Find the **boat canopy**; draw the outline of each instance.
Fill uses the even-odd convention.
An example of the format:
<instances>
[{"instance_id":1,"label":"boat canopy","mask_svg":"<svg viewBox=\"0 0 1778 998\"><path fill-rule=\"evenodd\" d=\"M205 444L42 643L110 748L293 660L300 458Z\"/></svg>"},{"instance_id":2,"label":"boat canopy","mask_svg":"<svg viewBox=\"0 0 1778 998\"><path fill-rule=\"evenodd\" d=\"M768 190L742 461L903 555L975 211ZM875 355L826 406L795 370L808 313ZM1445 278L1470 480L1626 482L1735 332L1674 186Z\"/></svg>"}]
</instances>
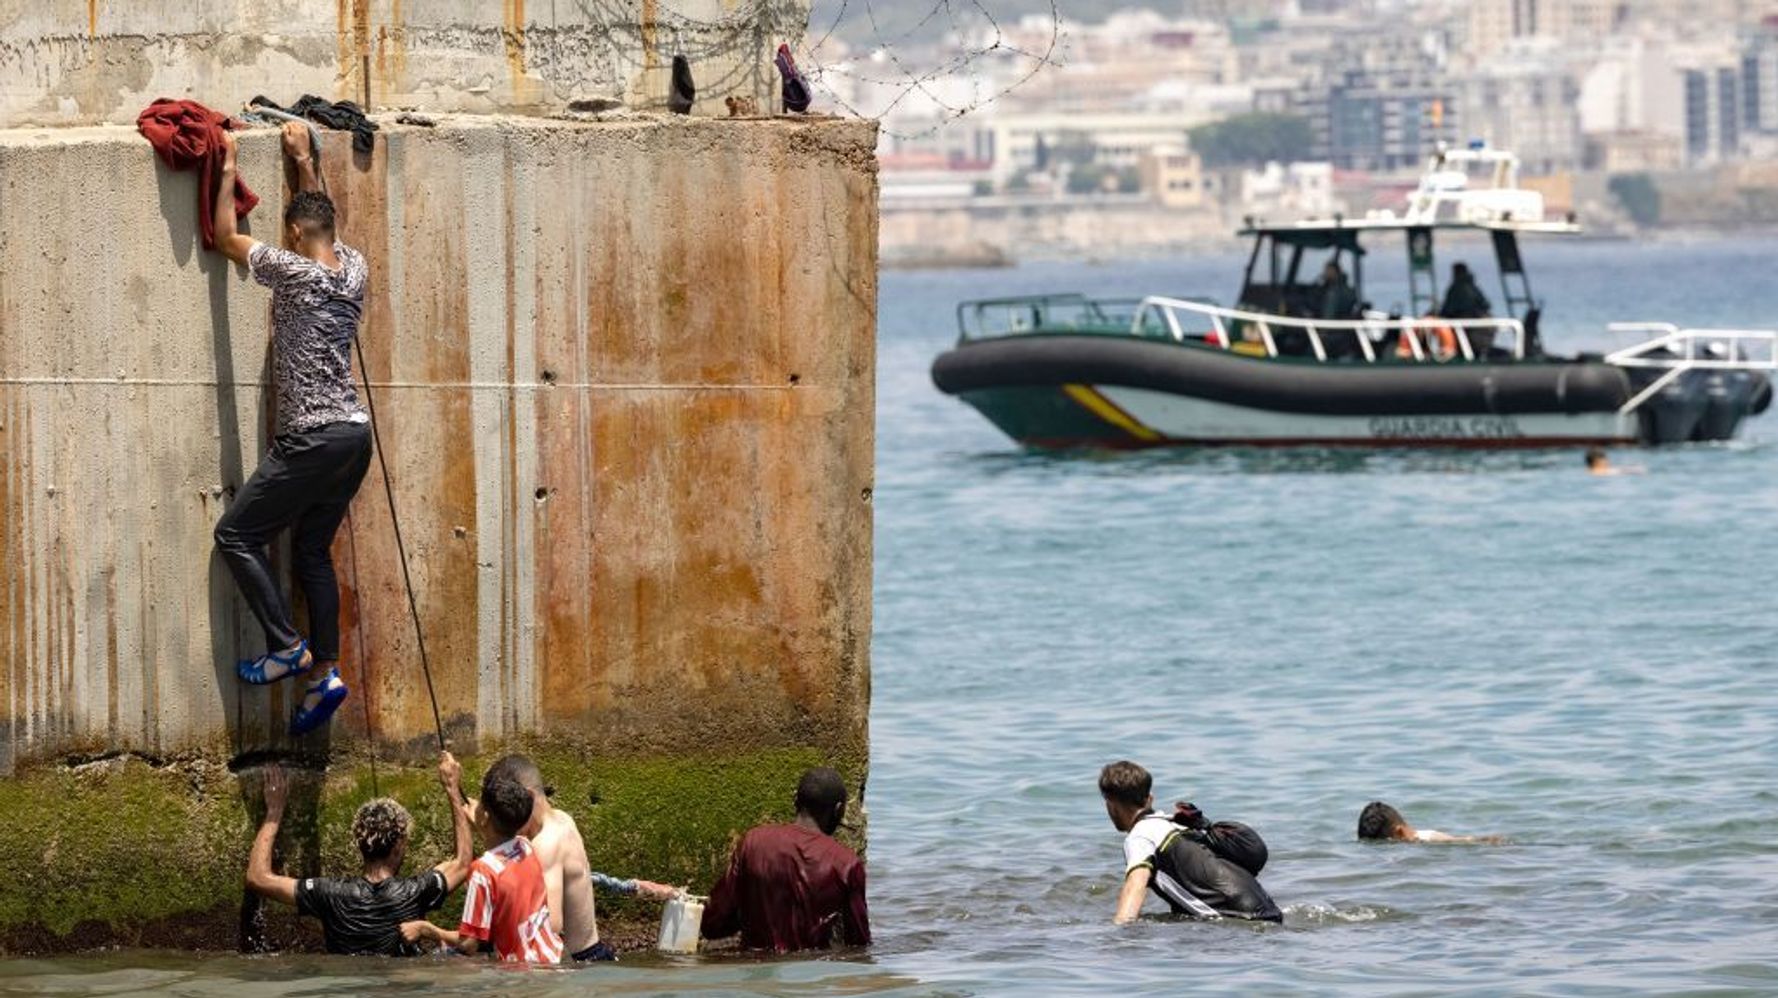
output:
<instances>
[{"instance_id":1,"label":"boat canopy","mask_svg":"<svg viewBox=\"0 0 1778 998\"><path fill-rule=\"evenodd\" d=\"M1355 228L1334 227L1330 228L1266 228L1241 230L1240 235L1245 236L1267 234L1283 245L1307 249L1338 249L1360 254L1365 252L1359 243L1359 231Z\"/></svg>"},{"instance_id":2,"label":"boat canopy","mask_svg":"<svg viewBox=\"0 0 1778 998\"><path fill-rule=\"evenodd\" d=\"M1364 233L1418 230L1461 230L1488 232L1507 232L1515 234L1569 235L1582 233L1581 225L1570 219L1555 221L1520 221L1509 219L1490 220L1421 222L1402 216L1387 214L1381 217L1315 219L1275 224L1249 218L1237 233L1240 237L1274 236L1282 241L1314 248L1330 247L1343 240L1355 241Z\"/></svg>"}]
</instances>

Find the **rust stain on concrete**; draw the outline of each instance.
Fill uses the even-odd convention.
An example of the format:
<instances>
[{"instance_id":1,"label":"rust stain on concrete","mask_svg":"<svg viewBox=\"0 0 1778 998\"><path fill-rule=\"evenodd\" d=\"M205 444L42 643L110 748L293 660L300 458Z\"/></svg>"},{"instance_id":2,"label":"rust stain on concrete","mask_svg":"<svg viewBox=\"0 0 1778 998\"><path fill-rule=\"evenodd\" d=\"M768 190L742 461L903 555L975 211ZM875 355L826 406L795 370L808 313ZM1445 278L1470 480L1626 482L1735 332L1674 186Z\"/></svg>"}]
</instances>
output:
<instances>
[{"instance_id":1,"label":"rust stain on concrete","mask_svg":"<svg viewBox=\"0 0 1778 998\"><path fill-rule=\"evenodd\" d=\"M513 102L520 106L529 106L536 101L526 69L526 17L524 0L503 0L503 41Z\"/></svg>"},{"instance_id":2,"label":"rust stain on concrete","mask_svg":"<svg viewBox=\"0 0 1778 998\"><path fill-rule=\"evenodd\" d=\"M601 747L862 744L868 679L871 475L875 225L869 124L831 122L574 123L445 118L436 130L390 128L367 159L339 152L323 164L348 240L372 262L363 344L442 711L454 733L471 741L545 734ZM226 743L235 751L282 746L288 699L236 685L231 662L259 640L210 547L230 425L238 424L243 469L257 462L267 306L263 292L196 250L191 218L163 215L161 205L194 196L191 178L157 169L138 140L93 133L65 146L94 160L16 159L26 138L0 139L0 166L9 174L112 178L125 186L103 202L142 249L103 262L98 286L156 288L154 296L89 296L53 284L22 308L17 296L53 270L62 224L24 190L0 248L0 345L0 378L49 377L46 387L0 386L0 696L20 755L36 758L87 743L166 752ZM379 468L374 463L335 552L342 580L347 677L359 690L336 730L336 745L364 735L364 705L384 751L421 751L433 728ZM253 221L264 237L283 208L275 134L242 137L243 172L266 199ZM118 348L53 351L71 324L205 329L200 338L137 337ZM87 456L116 475L106 486L73 474L70 495L49 497L51 462ZM232 351L233 385L217 385L222 350ZM107 411L102 426L57 413Z\"/></svg>"},{"instance_id":3,"label":"rust stain on concrete","mask_svg":"<svg viewBox=\"0 0 1778 998\"><path fill-rule=\"evenodd\" d=\"M658 53L658 0L642 0L639 25L642 48L642 65L645 76L649 70L658 68L661 63Z\"/></svg>"},{"instance_id":4,"label":"rust stain on concrete","mask_svg":"<svg viewBox=\"0 0 1778 998\"><path fill-rule=\"evenodd\" d=\"M356 73L358 63L352 42L352 33L350 0L336 0L336 63L334 85L334 98L349 97L353 89L352 80Z\"/></svg>"}]
</instances>

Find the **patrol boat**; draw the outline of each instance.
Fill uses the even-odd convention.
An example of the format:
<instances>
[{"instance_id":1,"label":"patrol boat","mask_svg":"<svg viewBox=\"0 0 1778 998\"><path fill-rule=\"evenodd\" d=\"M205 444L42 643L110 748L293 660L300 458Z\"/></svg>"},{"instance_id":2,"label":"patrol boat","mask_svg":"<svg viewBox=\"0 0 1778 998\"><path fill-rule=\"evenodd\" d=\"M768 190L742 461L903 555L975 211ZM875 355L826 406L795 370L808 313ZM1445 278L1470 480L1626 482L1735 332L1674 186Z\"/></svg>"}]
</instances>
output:
<instances>
[{"instance_id":1,"label":"patrol boat","mask_svg":"<svg viewBox=\"0 0 1778 998\"><path fill-rule=\"evenodd\" d=\"M1551 355L1538 335L1543 302L1534 296L1519 248L1520 237L1579 234L1574 218L1547 219L1541 194L1518 185L1518 159L1509 152L1473 147L1438 151L1402 211L1269 225L1249 221L1240 233L1253 241L1236 307L1165 296L1113 300L1058 294L966 301L958 306L959 342L933 362L936 387L969 403L1019 444L1042 449L1228 445L1272 446L1541 447L1725 440L1772 402L1771 372L1778 368L1778 331L1686 328L1664 323L1615 323L1610 329L1638 340L1609 354ZM1486 235L1499 274L1504 316L1439 317L1435 237L1460 231ZM1380 312L1363 303L1365 240L1401 239L1407 253L1410 306L1401 313ZM1351 274L1348 307L1325 308L1327 289L1304 271L1330 263Z\"/></svg>"}]
</instances>

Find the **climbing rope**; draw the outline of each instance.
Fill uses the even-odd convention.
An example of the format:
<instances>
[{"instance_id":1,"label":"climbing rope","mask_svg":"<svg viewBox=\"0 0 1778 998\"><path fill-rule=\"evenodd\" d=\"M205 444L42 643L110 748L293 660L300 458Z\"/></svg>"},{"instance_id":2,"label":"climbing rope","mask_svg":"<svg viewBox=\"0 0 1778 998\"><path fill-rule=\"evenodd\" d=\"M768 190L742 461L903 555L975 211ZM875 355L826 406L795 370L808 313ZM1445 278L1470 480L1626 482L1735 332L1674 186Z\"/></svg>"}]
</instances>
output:
<instances>
[{"instance_id":1,"label":"climbing rope","mask_svg":"<svg viewBox=\"0 0 1778 998\"><path fill-rule=\"evenodd\" d=\"M354 340L375 449L389 509L423 676L435 725L435 734L440 752L446 751L441 714L431 673L426 645L387 462L381 441L372 388L361 336L355 336ZM315 173L323 193L328 193L322 166L320 133L310 125L310 133ZM372 770L373 792L376 788L375 737L370 725L370 707L367 694L365 701L367 734L372 744ZM360 625L361 680L368 663L368 650L362 641L362 611L357 617ZM354 583L357 581L355 533L352 540ZM348 532L353 530L348 513Z\"/></svg>"},{"instance_id":2,"label":"climbing rope","mask_svg":"<svg viewBox=\"0 0 1778 998\"><path fill-rule=\"evenodd\" d=\"M364 336L352 336L352 345L357 348L357 373L364 383L364 409L370 410L370 443L377 453L377 467L382 473L382 494L389 503L389 523L395 527L395 552L402 561L402 585L407 593L407 611L414 622L414 644L420 648L420 673L427 681L427 700L432 706L432 731L439 741L439 751L445 751L445 717L439 713L439 697L432 683L432 661L427 655L427 632L420 622L420 602L414 598L414 577L407 567L407 546L402 539L402 516L395 511L395 486L389 482L389 459L382 454L382 434L377 427L377 399L370 389L370 364L364 361ZM370 737L370 786L377 789L377 737L370 727L370 696L364 698L364 733ZM309 146L315 158L315 180L322 185L322 194L327 194L327 177L322 171L322 136L312 124L309 128ZM364 659L359 665L359 678L363 678L370 655L362 640L358 642ZM352 543L352 582L357 583L357 538ZM362 625L365 615L361 612L357 618ZM370 102L366 93L366 108Z\"/></svg>"},{"instance_id":3,"label":"climbing rope","mask_svg":"<svg viewBox=\"0 0 1778 998\"><path fill-rule=\"evenodd\" d=\"M435 724L435 732L440 752L446 751L441 715L431 674L423 627L419 612L387 462L381 441L371 384L361 338L354 337L373 437L373 445L380 468L413 626L423 675Z\"/></svg>"}]
</instances>

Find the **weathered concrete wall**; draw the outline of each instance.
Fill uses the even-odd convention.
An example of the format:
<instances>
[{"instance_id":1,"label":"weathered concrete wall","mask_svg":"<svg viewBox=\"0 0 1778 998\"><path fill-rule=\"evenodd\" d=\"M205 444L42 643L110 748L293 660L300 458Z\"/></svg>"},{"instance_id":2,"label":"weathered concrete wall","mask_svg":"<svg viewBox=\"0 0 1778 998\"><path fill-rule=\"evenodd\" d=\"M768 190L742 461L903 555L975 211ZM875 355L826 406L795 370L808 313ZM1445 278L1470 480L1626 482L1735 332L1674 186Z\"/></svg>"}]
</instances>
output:
<instances>
[{"instance_id":1,"label":"weathered concrete wall","mask_svg":"<svg viewBox=\"0 0 1778 998\"><path fill-rule=\"evenodd\" d=\"M325 166L347 241L365 250L373 270L364 338L382 438L411 561L440 703L455 749L474 756L518 741L560 761L594 759L603 770L563 776L647 799L650 767L704 774L704 791L755 787L661 862L691 878L711 867L729 830L782 807L797 767L826 758L863 777L868 693L876 222L872 125L826 121L649 121L593 124L463 116L432 130L390 126L370 157L334 156ZM363 787L367 727L385 767L431 753L431 723L379 471L374 465L336 548L345 600L345 672L355 691L331 733L294 744L283 734L293 689L241 687L232 662L262 642L211 546L211 527L264 448L269 298L242 271L197 247L193 175L168 173L130 128L0 132L0 771L0 865L38 867L51 884L0 883L0 924L56 933L115 913L82 909L117 895L106 879L148 856L183 862L166 844L217 827L239 835L203 836L226 868L245 855L247 809L218 764L288 751L328 764L340 821ZM88 807L79 760L121 752L172 768L140 783L117 826L132 829L171 800L193 810L178 835L96 837L47 861L33 823L45 806ZM250 221L259 236L275 240L283 201L274 133L242 138L242 174L265 199ZM605 858L620 869L645 860L647 822L612 815L634 840ZM166 911L122 912L135 925L225 902L206 888Z\"/></svg>"},{"instance_id":2,"label":"weathered concrete wall","mask_svg":"<svg viewBox=\"0 0 1778 998\"><path fill-rule=\"evenodd\" d=\"M630 0L593 3L449 0L227 0L137 3L114 0L0 0L0 127L45 123L130 122L155 97L190 97L224 110L235 108L259 93L285 104L305 92L364 103L367 70L372 107L478 111L539 110L596 95L622 96L637 107L664 107L672 55L683 52L694 66L701 112L721 113L724 96L751 94L766 108L773 77L771 55L778 43L802 37L811 0Z\"/></svg>"}]
</instances>

